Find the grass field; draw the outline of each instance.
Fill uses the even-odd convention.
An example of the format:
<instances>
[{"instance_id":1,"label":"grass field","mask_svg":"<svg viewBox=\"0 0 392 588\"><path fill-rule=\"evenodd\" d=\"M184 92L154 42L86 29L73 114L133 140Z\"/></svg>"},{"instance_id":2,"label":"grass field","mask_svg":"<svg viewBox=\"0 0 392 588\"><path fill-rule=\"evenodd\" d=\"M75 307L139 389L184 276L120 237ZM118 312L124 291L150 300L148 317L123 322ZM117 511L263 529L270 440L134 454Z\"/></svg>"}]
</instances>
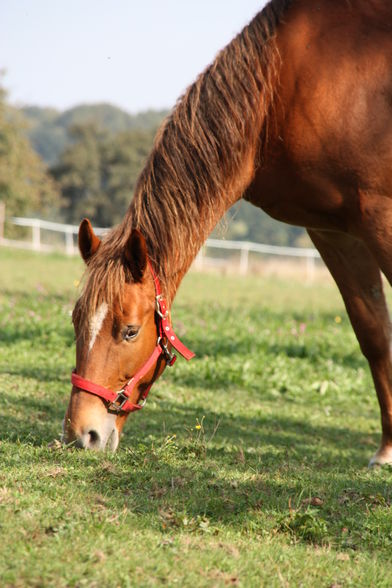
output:
<instances>
[{"instance_id":1,"label":"grass field","mask_svg":"<svg viewBox=\"0 0 392 588\"><path fill-rule=\"evenodd\" d=\"M367 470L368 459L377 447L380 430L378 408L369 373L332 282L309 286L298 281L189 275L183 284L174 309L174 324L186 343L198 354L190 364L180 360L154 387L145 410L130 417L117 454L99 454L66 449L50 443L58 439L70 389L69 379L75 356L70 314L82 269L80 260L0 250L0 586L5 587L219 586L388 587L392 586L392 478L390 469Z\"/></svg>"}]
</instances>

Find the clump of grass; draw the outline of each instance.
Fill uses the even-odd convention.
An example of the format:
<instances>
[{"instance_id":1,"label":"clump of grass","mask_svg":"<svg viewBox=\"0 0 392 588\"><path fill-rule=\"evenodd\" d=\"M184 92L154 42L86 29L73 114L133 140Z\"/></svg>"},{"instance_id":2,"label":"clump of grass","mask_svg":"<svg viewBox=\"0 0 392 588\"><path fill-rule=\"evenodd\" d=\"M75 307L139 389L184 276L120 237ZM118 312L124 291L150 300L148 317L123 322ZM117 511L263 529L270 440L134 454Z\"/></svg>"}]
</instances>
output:
<instances>
[{"instance_id":1,"label":"clump of grass","mask_svg":"<svg viewBox=\"0 0 392 588\"><path fill-rule=\"evenodd\" d=\"M329 535L327 521L322 517L317 509L308 506L305 511L295 510L290 510L289 514L284 514L278 521L277 531L287 533L297 540L303 540L309 543L317 545L326 545L329 541Z\"/></svg>"}]
</instances>

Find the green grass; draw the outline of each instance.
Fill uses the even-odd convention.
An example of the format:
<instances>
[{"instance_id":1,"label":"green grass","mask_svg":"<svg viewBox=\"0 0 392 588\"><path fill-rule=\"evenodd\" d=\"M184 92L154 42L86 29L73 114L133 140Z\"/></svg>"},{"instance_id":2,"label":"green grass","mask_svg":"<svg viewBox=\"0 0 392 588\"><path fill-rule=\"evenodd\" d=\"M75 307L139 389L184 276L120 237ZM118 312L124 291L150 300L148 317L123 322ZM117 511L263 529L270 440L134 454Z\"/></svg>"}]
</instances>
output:
<instances>
[{"instance_id":1,"label":"green grass","mask_svg":"<svg viewBox=\"0 0 392 588\"><path fill-rule=\"evenodd\" d=\"M361 355L333 283L308 285L290 280L189 275L184 282L174 308L174 324L183 339L198 355L191 363L179 360L154 387L145 410L130 417L117 454L96 454L49 446L59 436L70 389L69 376L75 359L70 312L77 293L75 285L83 269L80 260L1 250L0 258L0 586L48 586L219 586L388 587L392 585L392 490L390 469L367 470L367 461L377 447L380 428L378 406L367 366Z\"/></svg>"}]
</instances>

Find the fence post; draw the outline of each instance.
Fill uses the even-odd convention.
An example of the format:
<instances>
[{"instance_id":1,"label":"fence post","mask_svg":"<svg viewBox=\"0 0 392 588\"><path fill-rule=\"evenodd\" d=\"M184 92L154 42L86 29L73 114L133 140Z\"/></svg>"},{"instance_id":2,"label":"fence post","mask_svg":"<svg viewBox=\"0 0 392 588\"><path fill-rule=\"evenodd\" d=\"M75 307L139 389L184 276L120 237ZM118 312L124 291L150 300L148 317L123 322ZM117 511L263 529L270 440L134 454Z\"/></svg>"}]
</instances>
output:
<instances>
[{"instance_id":1,"label":"fence post","mask_svg":"<svg viewBox=\"0 0 392 588\"><path fill-rule=\"evenodd\" d=\"M34 250L40 251L41 249L41 239L40 226L40 222L38 219L34 219L34 221L32 224L32 245Z\"/></svg>"},{"instance_id":2,"label":"fence post","mask_svg":"<svg viewBox=\"0 0 392 588\"><path fill-rule=\"evenodd\" d=\"M0 242L3 241L4 237L5 214L5 204L4 202L0 202Z\"/></svg>"},{"instance_id":3,"label":"fence post","mask_svg":"<svg viewBox=\"0 0 392 588\"><path fill-rule=\"evenodd\" d=\"M68 230L66 230L64 234L65 234L65 246L66 254L69 255L73 255L74 253L73 233L72 231Z\"/></svg>"},{"instance_id":4,"label":"fence post","mask_svg":"<svg viewBox=\"0 0 392 588\"><path fill-rule=\"evenodd\" d=\"M248 271L249 257L249 245L245 244L241 246L240 263L240 275L246 275Z\"/></svg>"},{"instance_id":5,"label":"fence post","mask_svg":"<svg viewBox=\"0 0 392 588\"><path fill-rule=\"evenodd\" d=\"M306 265L307 269L306 273L307 277L307 281L310 283L313 283L315 275L315 259L312 255L307 255L306 260Z\"/></svg>"},{"instance_id":6,"label":"fence post","mask_svg":"<svg viewBox=\"0 0 392 588\"><path fill-rule=\"evenodd\" d=\"M203 261L204 247L201 247L195 259L195 268L199 271L201 271L203 267Z\"/></svg>"}]
</instances>

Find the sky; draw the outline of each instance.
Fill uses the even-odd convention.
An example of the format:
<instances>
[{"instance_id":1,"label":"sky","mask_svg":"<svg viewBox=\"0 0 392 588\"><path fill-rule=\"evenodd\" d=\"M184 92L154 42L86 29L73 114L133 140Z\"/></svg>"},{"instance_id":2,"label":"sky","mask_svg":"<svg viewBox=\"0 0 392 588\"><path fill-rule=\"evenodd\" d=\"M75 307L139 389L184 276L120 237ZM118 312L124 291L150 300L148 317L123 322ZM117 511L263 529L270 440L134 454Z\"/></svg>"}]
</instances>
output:
<instances>
[{"instance_id":1,"label":"sky","mask_svg":"<svg viewBox=\"0 0 392 588\"><path fill-rule=\"evenodd\" d=\"M10 102L20 105L31 104L65 109L81 103L109 102L133 113L152 108L157 109L170 108L185 89L219 52L265 4L265 0L0 0L0 70L6 70L1 83L8 89Z\"/></svg>"}]
</instances>

